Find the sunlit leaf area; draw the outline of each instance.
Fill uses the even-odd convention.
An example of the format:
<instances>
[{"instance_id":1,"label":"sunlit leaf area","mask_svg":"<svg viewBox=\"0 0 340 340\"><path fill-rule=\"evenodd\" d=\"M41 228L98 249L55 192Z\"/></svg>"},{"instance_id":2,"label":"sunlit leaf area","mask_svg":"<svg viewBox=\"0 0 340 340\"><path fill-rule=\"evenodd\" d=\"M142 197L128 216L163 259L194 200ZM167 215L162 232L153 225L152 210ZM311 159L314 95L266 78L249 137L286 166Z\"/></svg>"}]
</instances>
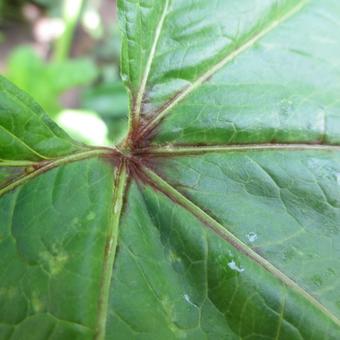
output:
<instances>
[{"instance_id":1,"label":"sunlit leaf area","mask_svg":"<svg viewBox=\"0 0 340 340\"><path fill-rule=\"evenodd\" d=\"M20 88L30 94L56 122L74 138L87 144L108 145L119 142L125 135L127 123L128 100L126 91L119 76L120 35L118 25L115 0L0 0L0 72Z\"/></svg>"}]
</instances>

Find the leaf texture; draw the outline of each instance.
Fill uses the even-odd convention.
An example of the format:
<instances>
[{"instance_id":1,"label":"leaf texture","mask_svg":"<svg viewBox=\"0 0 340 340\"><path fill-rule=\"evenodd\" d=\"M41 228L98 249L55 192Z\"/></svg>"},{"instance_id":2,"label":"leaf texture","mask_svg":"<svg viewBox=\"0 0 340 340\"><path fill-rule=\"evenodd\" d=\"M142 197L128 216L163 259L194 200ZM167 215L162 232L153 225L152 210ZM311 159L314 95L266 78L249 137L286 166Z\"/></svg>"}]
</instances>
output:
<instances>
[{"instance_id":1,"label":"leaf texture","mask_svg":"<svg viewBox=\"0 0 340 340\"><path fill-rule=\"evenodd\" d=\"M340 339L340 242L340 153L338 119L339 68L338 53L340 49L338 33L340 10L339 1L267 0L262 1L196 0L118 0L122 37L122 76L130 94L129 130L124 142L116 147L91 149L80 147L49 121L31 100L4 80L0 93L0 122L16 139L0 129L0 210L0 249L2 268L0 283L0 339L45 339L194 339L301 340Z\"/></svg>"},{"instance_id":2,"label":"leaf texture","mask_svg":"<svg viewBox=\"0 0 340 340\"><path fill-rule=\"evenodd\" d=\"M5 78L1 77L0 80L0 141L1 145L0 152L0 160L16 160L37 161L47 159L77 151L83 149L80 145L72 140L67 134L58 127L28 95L20 91Z\"/></svg>"},{"instance_id":3,"label":"leaf texture","mask_svg":"<svg viewBox=\"0 0 340 340\"><path fill-rule=\"evenodd\" d=\"M337 53L340 49L340 44L337 34L337 22L340 11L339 3L335 1L328 1L322 4L318 1L311 1L296 13L282 22L244 50L235 58L229 61L224 65L200 86L191 86L190 91L180 98L178 105L172 108L174 100L159 115L165 117L153 143L211 144L265 143L269 142L290 143L294 142L309 143L326 143L335 144L339 142L339 104L336 99L340 89L339 64Z\"/></svg>"}]
</instances>

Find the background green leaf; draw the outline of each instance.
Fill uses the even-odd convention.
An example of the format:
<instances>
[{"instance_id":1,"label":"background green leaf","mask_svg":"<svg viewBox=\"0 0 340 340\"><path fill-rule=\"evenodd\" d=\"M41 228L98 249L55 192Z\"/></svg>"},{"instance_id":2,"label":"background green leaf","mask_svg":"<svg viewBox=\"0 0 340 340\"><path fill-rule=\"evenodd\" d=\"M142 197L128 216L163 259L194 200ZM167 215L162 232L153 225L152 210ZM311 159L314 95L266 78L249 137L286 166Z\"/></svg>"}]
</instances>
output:
<instances>
[{"instance_id":1,"label":"background green leaf","mask_svg":"<svg viewBox=\"0 0 340 340\"><path fill-rule=\"evenodd\" d=\"M28 47L20 47L11 54L8 64L7 77L19 87L27 92L36 99L39 103L51 116L54 116L62 110L59 102L61 95L67 90L79 86L88 84L96 78L97 70L95 65L90 59L76 59L57 62L46 63L38 56L34 50Z\"/></svg>"}]
</instances>

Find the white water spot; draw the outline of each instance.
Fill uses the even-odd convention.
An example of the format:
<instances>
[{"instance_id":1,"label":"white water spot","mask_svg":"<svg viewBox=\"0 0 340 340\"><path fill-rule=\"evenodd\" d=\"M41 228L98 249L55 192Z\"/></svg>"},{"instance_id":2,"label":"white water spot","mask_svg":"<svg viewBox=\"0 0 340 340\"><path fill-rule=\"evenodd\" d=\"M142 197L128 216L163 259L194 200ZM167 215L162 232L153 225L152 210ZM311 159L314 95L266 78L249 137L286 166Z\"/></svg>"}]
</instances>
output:
<instances>
[{"instance_id":1,"label":"white water spot","mask_svg":"<svg viewBox=\"0 0 340 340\"><path fill-rule=\"evenodd\" d=\"M254 232L248 232L250 233L246 234L246 236L249 242L251 242L251 243L256 241L258 237L256 233Z\"/></svg>"},{"instance_id":2,"label":"white water spot","mask_svg":"<svg viewBox=\"0 0 340 340\"><path fill-rule=\"evenodd\" d=\"M190 300L190 296L188 294L184 294L184 297L185 301L193 306L198 307Z\"/></svg>"},{"instance_id":3,"label":"white water spot","mask_svg":"<svg viewBox=\"0 0 340 340\"><path fill-rule=\"evenodd\" d=\"M228 263L228 267L233 270L239 272L239 273L244 272L245 269L238 266L237 265L234 260L232 260Z\"/></svg>"}]
</instances>

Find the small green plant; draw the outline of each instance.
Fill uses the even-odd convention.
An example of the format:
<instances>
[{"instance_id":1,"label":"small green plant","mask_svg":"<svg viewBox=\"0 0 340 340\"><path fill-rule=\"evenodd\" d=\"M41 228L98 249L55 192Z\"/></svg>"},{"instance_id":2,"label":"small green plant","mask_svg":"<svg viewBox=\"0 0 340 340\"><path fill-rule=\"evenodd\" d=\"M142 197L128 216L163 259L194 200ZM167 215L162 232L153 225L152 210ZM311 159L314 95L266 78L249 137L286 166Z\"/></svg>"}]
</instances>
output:
<instances>
[{"instance_id":1,"label":"small green plant","mask_svg":"<svg viewBox=\"0 0 340 340\"><path fill-rule=\"evenodd\" d=\"M57 126L32 99L4 78L0 82L0 337L4 339L254 339L340 339L340 263L340 165L339 102L340 78L338 70L340 47L338 29L340 10L339 1L254 1L120 0L118 5L122 35L122 78L129 92L130 109L128 130L123 142L111 147L93 147L76 142Z\"/></svg>"}]
</instances>

